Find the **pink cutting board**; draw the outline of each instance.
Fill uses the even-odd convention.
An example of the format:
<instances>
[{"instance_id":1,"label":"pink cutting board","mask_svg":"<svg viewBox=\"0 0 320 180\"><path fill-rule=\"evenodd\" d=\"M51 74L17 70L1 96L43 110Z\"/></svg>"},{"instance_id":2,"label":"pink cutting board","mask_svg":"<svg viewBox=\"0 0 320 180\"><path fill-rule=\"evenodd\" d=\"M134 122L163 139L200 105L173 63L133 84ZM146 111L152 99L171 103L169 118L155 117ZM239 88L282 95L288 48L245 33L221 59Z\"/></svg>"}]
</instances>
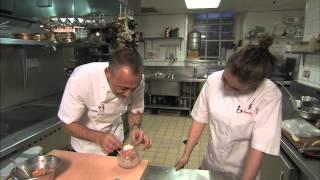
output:
<instances>
[{"instance_id":1,"label":"pink cutting board","mask_svg":"<svg viewBox=\"0 0 320 180\"><path fill-rule=\"evenodd\" d=\"M50 155L56 156L62 159L62 165L57 172L55 179L58 180L114 180L117 178L121 180L140 180L147 166L148 162L147 160L141 160L140 164L134 168L130 169L126 169L122 168L118 165L116 157L83 153L72 152L68 151L54 150L49 152Z\"/></svg>"}]
</instances>

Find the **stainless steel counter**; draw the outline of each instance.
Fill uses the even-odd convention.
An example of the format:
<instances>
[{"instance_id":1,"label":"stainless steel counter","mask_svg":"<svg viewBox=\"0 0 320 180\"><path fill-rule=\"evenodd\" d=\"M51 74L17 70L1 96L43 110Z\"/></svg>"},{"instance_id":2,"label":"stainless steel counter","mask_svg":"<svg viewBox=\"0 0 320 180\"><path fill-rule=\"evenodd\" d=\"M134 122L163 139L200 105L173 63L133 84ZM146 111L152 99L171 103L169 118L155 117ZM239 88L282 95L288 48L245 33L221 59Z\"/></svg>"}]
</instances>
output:
<instances>
[{"instance_id":1,"label":"stainless steel counter","mask_svg":"<svg viewBox=\"0 0 320 180\"><path fill-rule=\"evenodd\" d=\"M281 141L281 148L292 161L300 170L304 175L307 179L312 180L320 180L320 159L305 156L300 153L285 136L282 136ZM299 117L298 113L294 110L292 105L288 97L285 93L283 90L283 116L284 120ZM287 89L294 95L292 96L298 97L304 95L306 95L315 96L314 92L310 92L310 90L306 89L299 84L295 82Z\"/></svg>"},{"instance_id":2,"label":"stainless steel counter","mask_svg":"<svg viewBox=\"0 0 320 180\"><path fill-rule=\"evenodd\" d=\"M48 132L55 129L60 128L60 122L57 117L53 117L46 120L44 120L31 126L21 130L9 135L1 140L0 158L1 158L22 147L26 146L26 144L31 143L37 138L41 137L42 136Z\"/></svg>"},{"instance_id":3,"label":"stainless steel counter","mask_svg":"<svg viewBox=\"0 0 320 180\"><path fill-rule=\"evenodd\" d=\"M281 141L281 147L285 152L288 156L294 163L304 174L309 180L320 180L320 159L306 157L299 153L299 151L285 138L287 137L282 136Z\"/></svg>"},{"instance_id":4,"label":"stainless steel counter","mask_svg":"<svg viewBox=\"0 0 320 180\"><path fill-rule=\"evenodd\" d=\"M204 82L208 79L191 78L172 78L174 79L166 78L149 78L145 80L148 81L154 81L152 80L160 81L175 82Z\"/></svg>"},{"instance_id":5,"label":"stainless steel counter","mask_svg":"<svg viewBox=\"0 0 320 180\"><path fill-rule=\"evenodd\" d=\"M148 166L142 178L142 180L180 180L178 179L185 180L185 179L192 180L216 180L219 178L214 178L214 176L213 172L207 170L189 169L182 169L178 171L177 171L172 167L173 168L168 167L150 166Z\"/></svg>"},{"instance_id":6,"label":"stainless steel counter","mask_svg":"<svg viewBox=\"0 0 320 180\"><path fill-rule=\"evenodd\" d=\"M147 81L159 81L176 82L204 82L208 79L204 78L194 78L190 76L176 76L173 78L164 78L166 77L157 78L152 75L145 75L146 82Z\"/></svg>"},{"instance_id":7,"label":"stainless steel counter","mask_svg":"<svg viewBox=\"0 0 320 180\"><path fill-rule=\"evenodd\" d=\"M1 137L0 158L1 158L15 151L24 147L28 144L31 143L47 133L60 127L60 123L58 117L56 116L59 104L61 97L61 93L57 93L37 100L35 101L11 108L1 112L1 126L6 126L1 128Z\"/></svg>"}]
</instances>

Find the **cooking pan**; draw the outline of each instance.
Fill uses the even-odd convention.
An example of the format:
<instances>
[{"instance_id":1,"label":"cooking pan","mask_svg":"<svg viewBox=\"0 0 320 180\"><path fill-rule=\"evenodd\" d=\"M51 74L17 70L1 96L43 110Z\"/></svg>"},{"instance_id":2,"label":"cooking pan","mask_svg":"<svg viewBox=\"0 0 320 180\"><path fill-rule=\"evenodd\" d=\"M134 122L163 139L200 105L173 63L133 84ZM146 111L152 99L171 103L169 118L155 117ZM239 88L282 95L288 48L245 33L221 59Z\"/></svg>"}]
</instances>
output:
<instances>
[{"instance_id":1,"label":"cooking pan","mask_svg":"<svg viewBox=\"0 0 320 180\"><path fill-rule=\"evenodd\" d=\"M299 114L299 116L307 120L315 120L320 119L320 104L319 99L309 96L301 96L300 99L295 99L291 93L288 90L281 82L277 81L276 82L282 86L288 95L289 96L294 108Z\"/></svg>"}]
</instances>

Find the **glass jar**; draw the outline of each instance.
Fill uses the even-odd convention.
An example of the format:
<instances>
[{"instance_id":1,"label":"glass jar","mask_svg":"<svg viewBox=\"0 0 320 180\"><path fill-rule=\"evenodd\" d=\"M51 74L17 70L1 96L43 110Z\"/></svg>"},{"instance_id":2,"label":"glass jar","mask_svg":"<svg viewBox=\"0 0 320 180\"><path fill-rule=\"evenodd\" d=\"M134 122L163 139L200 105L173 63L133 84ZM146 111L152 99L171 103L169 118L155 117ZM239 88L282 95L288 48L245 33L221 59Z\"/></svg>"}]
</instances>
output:
<instances>
[{"instance_id":1,"label":"glass jar","mask_svg":"<svg viewBox=\"0 0 320 180\"><path fill-rule=\"evenodd\" d=\"M125 168L127 169L136 167L140 162L141 161L140 157L138 153L135 149L131 149L126 151L122 150L120 151L117 156L117 160L120 167Z\"/></svg>"}]
</instances>

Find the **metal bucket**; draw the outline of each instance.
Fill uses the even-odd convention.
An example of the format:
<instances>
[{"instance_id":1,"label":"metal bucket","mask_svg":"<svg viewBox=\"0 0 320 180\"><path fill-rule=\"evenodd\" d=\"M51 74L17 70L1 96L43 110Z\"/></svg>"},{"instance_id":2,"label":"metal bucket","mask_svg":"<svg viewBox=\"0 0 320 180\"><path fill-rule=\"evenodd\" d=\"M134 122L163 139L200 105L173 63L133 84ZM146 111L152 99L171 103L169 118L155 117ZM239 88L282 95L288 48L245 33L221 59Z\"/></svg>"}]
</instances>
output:
<instances>
[{"instance_id":1,"label":"metal bucket","mask_svg":"<svg viewBox=\"0 0 320 180\"><path fill-rule=\"evenodd\" d=\"M189 33L188 38L188 50L200 50L201 40L201 33L197 31L193 31Z\"/></svg>"}]
</instances>

